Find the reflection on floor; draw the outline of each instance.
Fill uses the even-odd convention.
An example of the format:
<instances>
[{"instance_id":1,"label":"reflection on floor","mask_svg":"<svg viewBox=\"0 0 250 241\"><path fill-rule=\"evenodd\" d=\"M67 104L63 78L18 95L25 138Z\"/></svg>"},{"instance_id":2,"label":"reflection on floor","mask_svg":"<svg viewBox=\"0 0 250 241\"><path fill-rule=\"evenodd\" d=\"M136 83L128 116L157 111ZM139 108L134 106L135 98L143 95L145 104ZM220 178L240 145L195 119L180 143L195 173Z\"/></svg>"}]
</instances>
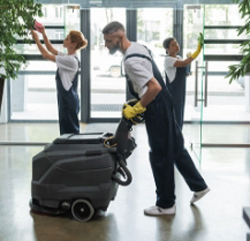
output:
<instances>
[{"instance_id":1,"label":"reflection on floor","mask_svg":"<svg viewBox=\"0 0 250 241\"><path fill-rule=\"evenodd\" d=\"M203 159L200 165L196 163L211 188L211 192L194 206L188 205L192 194L176 170L176 178L177 214L172 217L162 217L158 218L144 216L143 209L154 204L155 198L153 180L148 159L148 151L147 140L144 125L137 125L132 133L136 140L138 146L127 162L133 176L133 183L127 187L120 187L115 200L111 202L107 212L101 214L88 223L80 223L69 218L45 216L31 213L28 205L30 198L30 184L32 172L31 163L32 157L41 150L43 146L16 146L0 145L0 152L0 241L7 241L89 241L97 240L104 241L135 241L139 240L160 241L231 241L246 240L246 234L249 230L242 217L242 208L250 205L250 162L250 150L246 148L231 149L223 148L203 148ZM58 124L9 124L0 126L1 141L24 141L51 142L58 134ZM206 138L210 141L218 142L225 136L226 140L230 135L237 142L249 141L250 126L232 125L225 126L217 125L205 127ZM103 131L113 132L116 124L94 124L82 127L82 131ZM191 135L190 126L186 125L184 129L187 146Z\"/></svg>"}]
</instances>

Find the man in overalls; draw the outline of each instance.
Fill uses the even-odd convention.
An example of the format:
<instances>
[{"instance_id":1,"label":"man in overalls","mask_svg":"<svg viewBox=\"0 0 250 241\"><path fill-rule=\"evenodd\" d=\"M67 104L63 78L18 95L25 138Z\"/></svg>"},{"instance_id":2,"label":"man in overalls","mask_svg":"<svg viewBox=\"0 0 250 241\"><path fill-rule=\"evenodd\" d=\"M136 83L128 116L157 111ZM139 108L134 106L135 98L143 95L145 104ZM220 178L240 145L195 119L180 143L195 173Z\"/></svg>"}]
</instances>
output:
<instances>
[{"instance_id":1,"label":"man in overalls","mask_svg":"<svg viewBox=\"0 0 250 241\"><path fill-rule=\"evenodd\" d=\"M176 213L175 200L174 165L176 165L189 187L194 193L191 200L191 204L197 201L201 198L210 190L196 168L189 154L185 148L182 133L174 118L173 109L173 104L171 95L166 88L158 69L154 62L150 53L143 45L133 42L131 42L127 39L123 25L118 22L110 22L103 30L105 45L109 50L111 54L115 53L118 49L124 56L124 65L131 92L138 97L138 102L132 107L125 104L123 111L124 118L130 119L141 113L145 112L145 123L149 141L150 149L150 161L156 186L156 192L157 196L155 205L144 210L144 214L153 216L164 215L171 215Z\"/></svg>"}]
</instances>

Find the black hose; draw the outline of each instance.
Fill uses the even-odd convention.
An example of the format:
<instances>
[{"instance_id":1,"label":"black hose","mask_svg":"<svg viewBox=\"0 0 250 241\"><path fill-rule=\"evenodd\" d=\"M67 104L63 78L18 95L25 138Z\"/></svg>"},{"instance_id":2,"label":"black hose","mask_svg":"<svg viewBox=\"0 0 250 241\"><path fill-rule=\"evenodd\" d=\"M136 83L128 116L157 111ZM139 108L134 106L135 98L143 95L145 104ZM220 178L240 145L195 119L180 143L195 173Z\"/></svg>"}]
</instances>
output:
<instances>
[{"instance_id":1,"label":"black hose","mask_svg":"<svg viewBox=\"0 0 250 241\"><path fill-rule=\"evenodd\" d=\"M118 158L119 167L117 172L119 172L122 176L126 178L127 179L123 180L117 177L115 172L115 174L113 174L112 179L120 185L125 186L129 185L132 181L132 176L128 168L127 168L125 163L122 158Z\"/></svg>"}]
</instances>

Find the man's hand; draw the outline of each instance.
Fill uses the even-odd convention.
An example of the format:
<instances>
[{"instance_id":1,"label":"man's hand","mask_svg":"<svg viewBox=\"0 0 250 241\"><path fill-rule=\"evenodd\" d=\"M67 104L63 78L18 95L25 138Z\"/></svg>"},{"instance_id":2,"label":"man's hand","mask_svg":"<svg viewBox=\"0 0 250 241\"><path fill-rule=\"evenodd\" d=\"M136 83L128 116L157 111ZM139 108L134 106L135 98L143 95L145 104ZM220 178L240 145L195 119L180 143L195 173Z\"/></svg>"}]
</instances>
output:
<instances>
[{"instance_id":1,"label":"man's hand","mask_svg":"<svg viewBox=\"0 0 250 241\"><path fill-rule=\"evenodd\" d=\"M139 101L133 106L128 105L130 104L125 103L123 107L122 114L125 118L129 120L133 118L139 114L140 114L146 111L146 108L142 106L140 101Z\"/></svg>"}]
</instances>

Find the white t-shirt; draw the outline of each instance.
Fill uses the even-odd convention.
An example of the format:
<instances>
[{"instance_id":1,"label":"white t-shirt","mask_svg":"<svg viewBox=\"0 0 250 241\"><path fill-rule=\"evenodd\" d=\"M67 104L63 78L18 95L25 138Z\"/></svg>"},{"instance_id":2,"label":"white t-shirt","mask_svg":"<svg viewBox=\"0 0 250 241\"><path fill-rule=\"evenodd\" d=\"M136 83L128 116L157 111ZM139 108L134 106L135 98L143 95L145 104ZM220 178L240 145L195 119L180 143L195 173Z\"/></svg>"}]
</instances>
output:
<instances>
[{"instance_id":1,"label":"white t-shirt","mask_svg":"<svg viewBox=\"0 0 250 241\"><path fill-rule=\"evenodd\" d=\"M169 56L165 57L164 66L165 70L169 80L169 83L173 82L174 78L175 80L176 71L176 67L174 67L174 65L176 61L176 60L181 59L183 58L180 56L178 54L176 58L171 56Z\"/></svg>"},{"instance_id":2,"label":"white t-shirt","mask_svg":"<svg viewBox=\"0 0 250 241\"><path fill-rule=\"evenodd\" d=\"M56 64L59 69L59 75L61 79L63 87L67 91L71 88L73 80L78 70L78 62L76 58L74 58L78 56L76 54L70 55L60 52L57 53L59 54L55 56L55 60Z\"/></svg>"},{"instance_id":3,"label":"white t-shirt","mask_svg":"<svg viewBox=\"0 0 250 241\"><path fill-rule=\"evenodd\" d=\"M124 66L126 74L128 75L132 83L135 92L137 92L140 98L145 94L148 88L146 85L149 80L153 78L153 73L152 64L148 59L139 57L131 57L124 61ZM135 42L131 42L131 46L125 52L123 60L127 57L126 56L134 53L141 54L145 55L151 58L151 57L148 51L144 46L140 44Z\"/></svg>"}]
</instances>

